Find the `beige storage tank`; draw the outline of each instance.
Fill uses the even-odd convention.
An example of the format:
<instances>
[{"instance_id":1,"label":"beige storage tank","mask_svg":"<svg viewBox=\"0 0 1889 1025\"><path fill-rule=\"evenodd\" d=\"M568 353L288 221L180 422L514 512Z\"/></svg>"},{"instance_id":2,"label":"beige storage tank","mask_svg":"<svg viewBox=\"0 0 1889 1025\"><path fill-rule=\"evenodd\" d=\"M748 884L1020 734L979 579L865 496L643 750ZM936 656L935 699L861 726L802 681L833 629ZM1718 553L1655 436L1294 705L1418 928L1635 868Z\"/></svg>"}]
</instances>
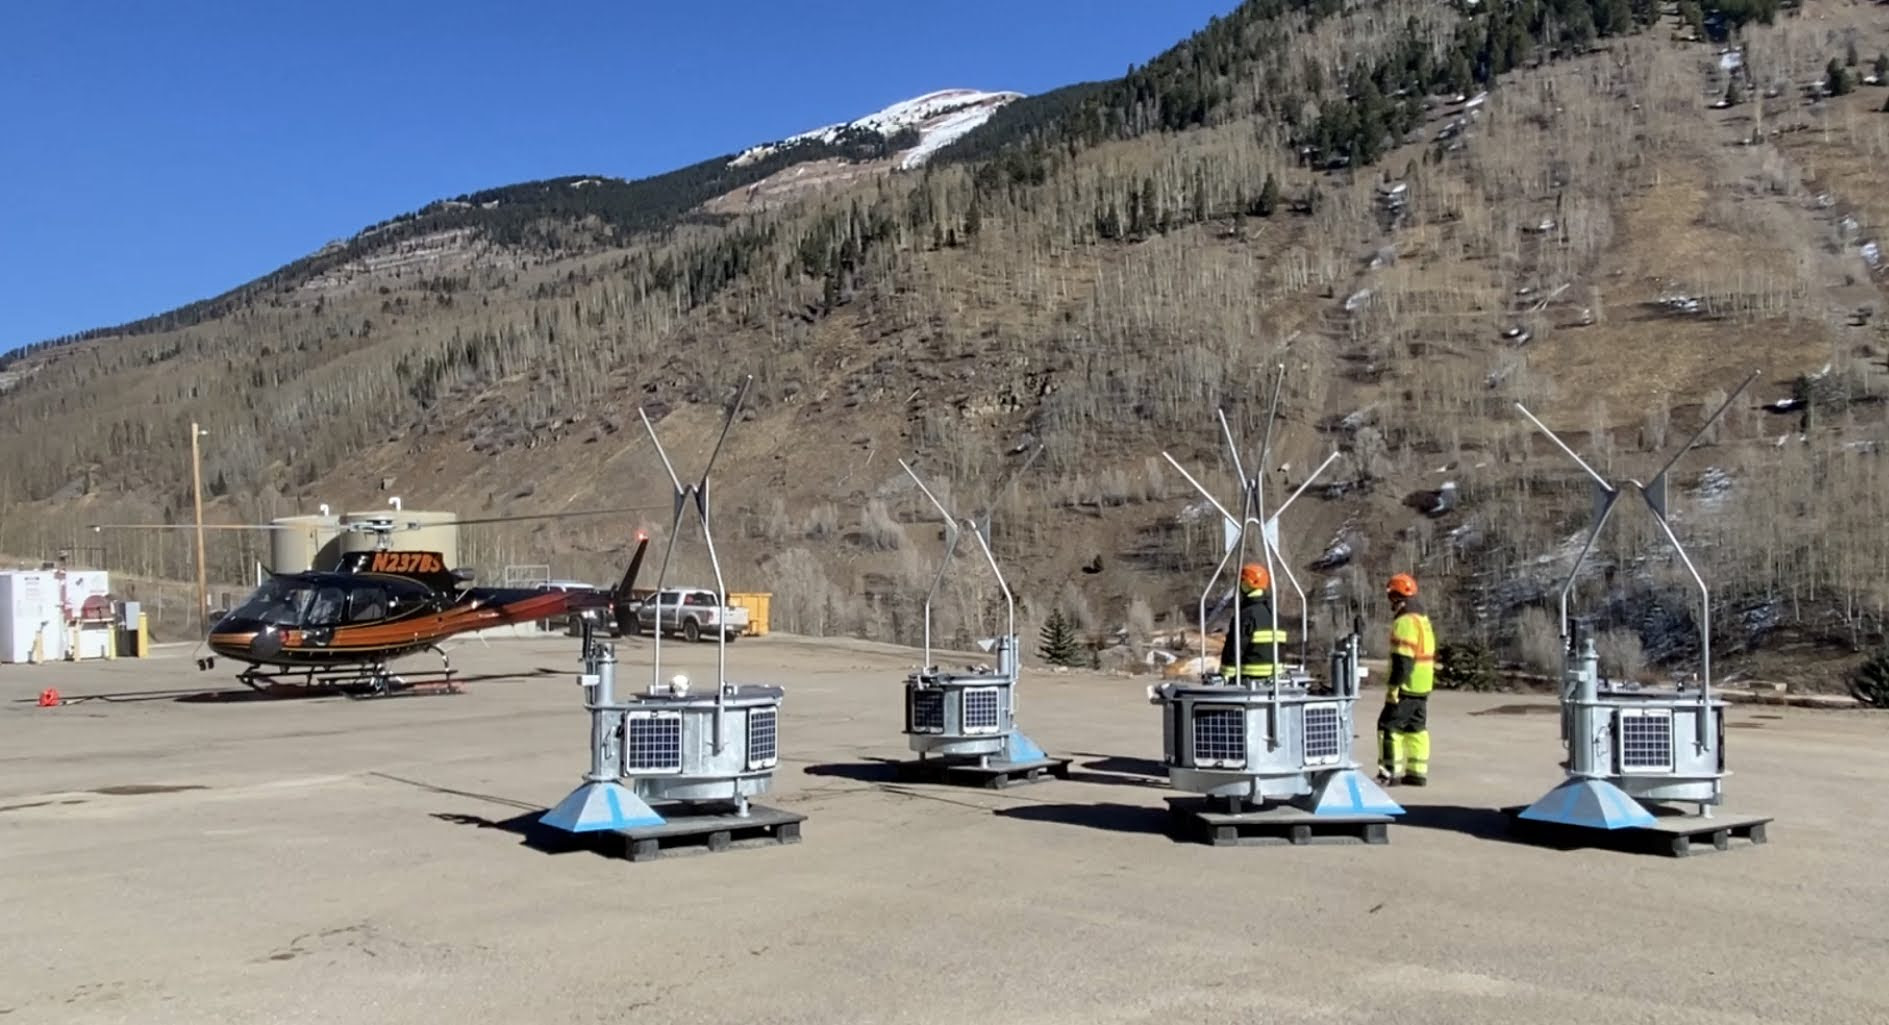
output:
<instances>
[{"instance_id":1,"label":"beige storage tank","mask_svg":"<svg viewBox=\"0 0 1889 1025\"><path fill-rule=\"evenodd\" d=\"M343 525L381 521L393 524L395 528L387 537L387 546L390 550L439 552L449 568L458 568L459 562L457 515L451 512L412 510L389 508L384 510L349 513L340 518ZM342 535L342 552L371 551L378 547L378 536L371 530L349 531ZM408 524L419 524L417 529L409 528Z\"/></svg>"},{"instance_id":2,"label":"beige storage tank","mask_svg":"<svg viewBox=\"0 0 1889 1025\"><path fill-rule=\"evenodd\" d=\"M341 518L330 514L278 517L271 522L279 529L270 530L270 570L277 573L295 573L315 569L324 570L332 568L337 564L341 551Z\"/></svg>"}]
</instances>

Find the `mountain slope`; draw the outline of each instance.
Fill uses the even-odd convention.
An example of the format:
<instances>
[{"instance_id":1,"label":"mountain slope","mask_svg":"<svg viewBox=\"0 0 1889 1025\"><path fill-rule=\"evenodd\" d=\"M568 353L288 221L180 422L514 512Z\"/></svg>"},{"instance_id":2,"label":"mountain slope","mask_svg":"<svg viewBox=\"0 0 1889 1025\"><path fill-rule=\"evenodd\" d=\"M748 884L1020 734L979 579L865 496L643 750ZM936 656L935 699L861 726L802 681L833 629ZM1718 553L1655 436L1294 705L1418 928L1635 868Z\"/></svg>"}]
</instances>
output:
<instances>
[{"instance_id":1,"label":"mountain slope","mask_svg":"<svg viewBox=\"0 0 1889 1025\"><path fill-rule=\"evenodd\" d=\"M982 126L999 110L1023 95L1012 92L993 93L969 89L946 89L896 103L870 115L849 122L827 126L743 151L730 162L734 166L745 166L801 144L833 145L844 139L863 134L905 143L893 156L902 171L921 167L936 151L955 142Z\"/></svg>"},{"instance_id":2,"label":"mountain slope","mask_svg":"<svg viewBox=\"0 0 1889 1025\"><path fill-rule=\"evenodd\" d=\"M191 325L48 348L6 367L16 383L0 399L0 550L32 554L72 543L74 522L188 515L188 420L211 426L205 471L220 519L384 501L383 479L412 507L525 512L623 502L657 507L639 526L667 529L665 483L636 413L645 407L686 474L741 374L755 375L750 415L730 436L718 477L718 544L735 586L772 589L782 629L909 638L938 541L895 458L909 458L973 504L1033 445L1046 455L1001 503L995 539L1030 622L1057 604L1099 633L1183 622L1216 558L1219 530L1162 452L1225 493L1214 408L1254 438L1271 366L1290 368L1272 482L1294 488L1334 450L1341 456L1288 512L1283 546L1323 628L1353 605L1380 616L1379 582L1392 568L1417 570L1450 637L1479 637L1541 662L1546 608L1588 502L1578 470L1530 434L1511 403L1520 399L1608 474L1646 474L1750 368L1765 373L1711 445L1680 463L1677 524L1717 588L1715 651L1750 662L1760 641L1868 642L1881 632L1889 551L1880 536L1881 337L1851 313L1880 296L1862 247L1888 215L1870 172L1888 152L1880 90L1806 99L1794 90L1836 58L1824 29L1853 29L1861 53L1889 43L1883 12L1812 2L1819 26L1753 16L1743 31L1757 64L1728 79L1713 45L1684 45L1648 6L1563 0L1468 14L1436 3L1274 3L1250 3L1126 78L1011 101L917 172L835 184L737 218L701 219L625 240L594 207L555 208L511 234L440 219L427 230L467 232L459 264L403 262L424 231L362 245L347 282L287 278ZM1622 516L1592 565L1613 664L1687 659L1688 593L1640 517ZM550 562L559 576L608 576L632 524L582 523L531 530L467 529L466 556L490 574L508 562ZM184 539L100 536L115 567L187 576ZM942 602L943 633L990 629L989 595L968 570ZM221 579L239 579L246 553L232 540L213 553ZM1446 482L1454 504L1429 516ZM1712 106L1737 81L1738 104Z\"/></svg>"},{"instance_id":3,"label":"mountain slope","mask_svg":"<svg viewBox=\"0 0 1889 1025\"><path fill-rule=\"evenodd\" d=\"M765 183L800 165L822 162L871 165L891 159L901 170L921 166L935 150L963 137L1020 94L946 89L892 105L872 115L634 181L600 175L574 175L501 187L453 197L369 226L306 257L219 296L138 321L55 339L0 358L0 364L48 346L105 337L133 336L190 327L232 314L271 292L289 291L312 281L330 285L365 272L422 262L437 270L488 254L475 252L472 244L538 251L586 250L673 228L693 220L715 225L723 220L704 206L714 199Z\"/></svg>"}]
</instances>

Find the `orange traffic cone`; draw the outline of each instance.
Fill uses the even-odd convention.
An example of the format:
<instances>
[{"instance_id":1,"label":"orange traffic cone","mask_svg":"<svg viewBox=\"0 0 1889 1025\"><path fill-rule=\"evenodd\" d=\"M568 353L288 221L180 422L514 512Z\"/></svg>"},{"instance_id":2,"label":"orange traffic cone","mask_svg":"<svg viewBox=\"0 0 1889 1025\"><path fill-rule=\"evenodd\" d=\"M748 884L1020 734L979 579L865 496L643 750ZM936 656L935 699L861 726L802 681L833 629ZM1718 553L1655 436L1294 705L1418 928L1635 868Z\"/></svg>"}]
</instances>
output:
<instances>
[{"instance_id":1,"label":"orange traffic cone","mask_svg":"<svg viewBox=\"0 0 1889 1025\"><path fill-rule=\"evenodd\" d=\"M57 689L49 688L39 694L38 707L52 707L59 706L62 702Z\"/></svg>"}]
</instances>

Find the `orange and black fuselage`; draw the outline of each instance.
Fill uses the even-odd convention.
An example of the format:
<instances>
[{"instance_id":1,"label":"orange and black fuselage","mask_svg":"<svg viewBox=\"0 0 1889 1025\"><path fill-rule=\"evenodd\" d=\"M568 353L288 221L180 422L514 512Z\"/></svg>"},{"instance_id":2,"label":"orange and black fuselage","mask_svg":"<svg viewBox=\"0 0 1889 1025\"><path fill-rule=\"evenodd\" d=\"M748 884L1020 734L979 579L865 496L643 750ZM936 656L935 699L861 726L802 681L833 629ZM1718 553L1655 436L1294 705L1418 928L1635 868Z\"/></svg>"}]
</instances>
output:
<instances>
[{"instance_id":1,"label":"orange and black fuselage","mask_svg":"<svg viewBox=\"0 0 1889 1025\"><path fill-rule=\"evenodd\" d=\"M290 669L336 667L384 662L423 650L450 636L470 631L561 617L574 610L609 603L608 594L535 588L460 588L435 552L354 552L339 571L276 575L264 583L243 605L217 622L207 640L215 654L249 664Z\"/></svg>"}]
</instances>

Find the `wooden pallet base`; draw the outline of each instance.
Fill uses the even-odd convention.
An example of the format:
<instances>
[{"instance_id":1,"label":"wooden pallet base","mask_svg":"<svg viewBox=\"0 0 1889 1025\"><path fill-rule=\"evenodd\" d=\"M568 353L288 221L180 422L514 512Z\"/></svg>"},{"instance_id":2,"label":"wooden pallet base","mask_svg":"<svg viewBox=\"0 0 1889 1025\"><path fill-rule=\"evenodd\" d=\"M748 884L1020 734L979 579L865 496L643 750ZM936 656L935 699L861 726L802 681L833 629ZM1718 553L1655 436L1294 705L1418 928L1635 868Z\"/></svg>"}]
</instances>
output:
<instances>
[{"instance_id":1,"label":"wooden pallet base","mask_svg":"<svg viewBox=\"0 0 1889 1025\"><path fill-rule=\"evenodd\" d=\"M900 780L939 783L1001 789L1014 785L1038 782L1049 776L1065 779L1069 776L1070 759L1047 758L1029 762L1016 763L993 760L983 767L974 762L962 762L936 758L906 760L896 764Z\"/></svg>"},{"instance_id":2,"label":"wooden pallet base","mask_svg":"<svg viewBox=\"0 0 1889 1025\"><path fill-rule=\"evenodd\" d=\"M808 816L753 803L745 817L726 812L692 813L688 806L656 804L652 808L666 819L664 824L590 834L605 839L632 862L642 862L689 852L704 853L799 843L801 836L801 824Z\"/></svg>"},{"instance_id":3,"label":"wooden pallet base","mask_svg":"<svg viewBox=\"0 0 1889 1025\"><path fill-rule=\"evenodd\" d=\"M1317 815L1296 806L1280 804L1256 810L1228 813L1223 803L1200 797L1167 798L1173 825L1178 836L1197 839L1214 846L1268 846L1334 844L1388 844L1388 826L1395 818L1387 815Z\"/></svg>"},{"instance_id":4,"label":"wooden pallet base","mask_svg":"<svg viewBox=\"0 0 1889 1025\"><path fill-rule=\"evenodd\" d=\"M1772 817L1703 817L1696 815L1676 815L1657 818L1652 826L1608 830L1523 819L1518 816L1528 806L1519 805L1501 809L1509 820L1511 830L1518 838L1587 845L1604 840L1606 846L1635 848L1676 857L1684 857L1706 850L1722 851L1731 849L1733 839L1743 839L1755 846L1768 842L1766 827Z\"/></svg>"}]
</instances>

